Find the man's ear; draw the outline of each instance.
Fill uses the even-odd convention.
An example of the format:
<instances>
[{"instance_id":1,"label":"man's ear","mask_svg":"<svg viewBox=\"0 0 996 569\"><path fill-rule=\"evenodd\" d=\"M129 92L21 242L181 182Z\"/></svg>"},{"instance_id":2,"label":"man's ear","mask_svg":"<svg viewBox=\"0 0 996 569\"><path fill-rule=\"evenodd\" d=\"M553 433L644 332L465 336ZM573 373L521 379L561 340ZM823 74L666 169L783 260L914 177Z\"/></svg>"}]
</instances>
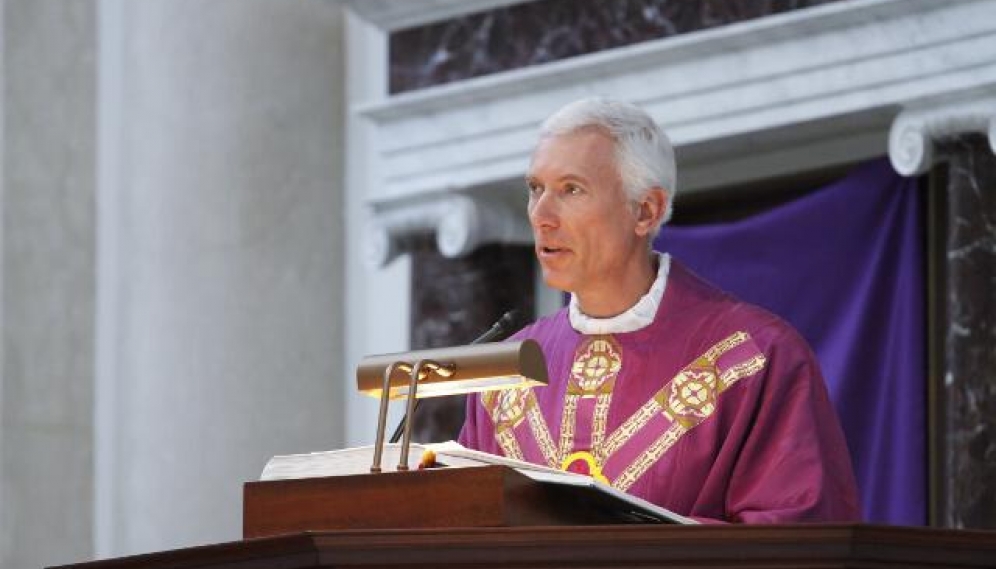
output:
<instances>
[{"instance_id":1,"label":"man's ear","mask_svg":"<svg viewBox=\"0 0 996 569\"><path fill-rule=\"evenodd\" d=\"M651 234L654 228L658 227L666 212L667 204L667 191L659 187L655 187L646 191L644 195L638 203L636 225L636 233L641 236L645 236Z\"/></svg>"}]
</instances>

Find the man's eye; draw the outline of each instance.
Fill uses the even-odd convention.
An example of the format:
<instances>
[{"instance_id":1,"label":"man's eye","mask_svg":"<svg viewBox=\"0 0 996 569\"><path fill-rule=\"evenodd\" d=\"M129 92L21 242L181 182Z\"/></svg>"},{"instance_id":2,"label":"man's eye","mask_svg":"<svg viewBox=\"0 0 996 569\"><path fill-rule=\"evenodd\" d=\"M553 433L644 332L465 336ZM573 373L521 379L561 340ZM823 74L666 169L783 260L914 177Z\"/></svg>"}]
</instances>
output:
<instances>
[{"instance_id":1,"label":"man's eye","mask_svg":"<svg viewBox=\"0 0 996 569\"><path fill-rule=\"evenodd\" d=\"M567 184L564 188L565 193L569 195L576 195L582 193L582 188L574 184Z\"/></svg>"},{"instance_id":2,"label":"man's eye","mask_svg":"<svg viewBox=\"0 0 996 569\"><path fill-rule=\"evenodd\" d=\"M527 190L530 196L537 196L541 194L543 190L543 188L540 184L531 183L527 184Z\"/></svg>"}]
</instances>

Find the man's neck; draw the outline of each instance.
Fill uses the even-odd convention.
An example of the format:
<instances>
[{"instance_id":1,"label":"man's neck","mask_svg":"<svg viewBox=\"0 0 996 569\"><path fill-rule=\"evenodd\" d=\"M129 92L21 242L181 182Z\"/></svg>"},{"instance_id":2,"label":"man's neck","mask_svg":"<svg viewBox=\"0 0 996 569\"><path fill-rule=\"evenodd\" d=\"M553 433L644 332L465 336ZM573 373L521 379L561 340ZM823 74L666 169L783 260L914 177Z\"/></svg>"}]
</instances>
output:
<instances>
[{"instance_id":1,"label":"man's neck","mask_svg":"<svg viewBox=\"0 0 996 569\"><path fill-rule=\"evenodd\" d=\"M620 279L612 286L611 290L591 291L586 294L577 294L579 308L585 315L595 318L610 318L619 315L633 307L643 296L647 294L657 277L658 263L658 256L652 253L647 253L642 263L634 263L628 274L621 275Z\"/></svg>"},{"instance_id":2,"label":"man's neck","mask_svg":"<svg viewBox=\"0 0 996 569\"><path fill-rule=\"evenodd\" d=\"M665 254L655 254L656 265L656 275L647 292L621 313L607 317L598 317L587 314L582 310L577 296L573 294L568 309L568 316L572 327L579 332L587 335L628 333L637 331L651 325L658 316L666 290L671 259Z\"/></svg>"}]
</instances>

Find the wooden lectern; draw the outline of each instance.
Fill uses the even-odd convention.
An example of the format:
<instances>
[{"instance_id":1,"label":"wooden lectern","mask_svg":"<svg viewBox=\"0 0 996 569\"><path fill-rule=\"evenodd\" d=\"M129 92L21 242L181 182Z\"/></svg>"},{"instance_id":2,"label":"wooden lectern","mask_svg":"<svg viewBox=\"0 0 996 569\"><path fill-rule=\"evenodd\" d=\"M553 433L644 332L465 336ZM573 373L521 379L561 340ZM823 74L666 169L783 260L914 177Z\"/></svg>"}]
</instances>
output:
<instances>
[{"instance_id":1,"label":"wooden lectern","mask_svg":"<svg viewBox=\"0 0 996 569\"><path fill-rule=\"evenodd\" d=\"M506 467L491 466L461 469L248 483L245 487L244 520L245 540L66 566L62 569L298 569L380 567L620 568L625 567L770 568L996 568L996 532L852 525L817 524L782 526L636 524L576 525L603 522L608 506L585 503L576 496L550 494L537 483Z\"/></svg>"},{"instance_id":2,"label":"wooden lectern","mask_svg":"<svg viewBox=\"0 0 996 569\"><path fill-rule=\"evenodd\" d=\"M243 538L255 538L310 531L361 529L502 527L639 523L650 521L645 514L592 489L538 482L507 466L472 467L252 482L244 484Z\"/></svg>"}]
</instances>

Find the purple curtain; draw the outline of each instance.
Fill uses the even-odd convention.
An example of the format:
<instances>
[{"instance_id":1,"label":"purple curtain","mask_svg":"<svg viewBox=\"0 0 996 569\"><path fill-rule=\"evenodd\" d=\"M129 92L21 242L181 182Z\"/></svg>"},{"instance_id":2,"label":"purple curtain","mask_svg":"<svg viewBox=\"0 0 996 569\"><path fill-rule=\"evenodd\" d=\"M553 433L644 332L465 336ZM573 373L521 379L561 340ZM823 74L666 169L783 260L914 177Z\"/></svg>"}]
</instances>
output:
<instances>
[{"instance_id":1,"label":"purple curtain","mask_svg":"<svg viewBox=\"0 0 996 569\"><path fill-rule=\"evenodd\" d=\"M832 397L843 425L856 472L866 522L912 525L926 524L926 366L923 215L916 180L899 177L884 159L861 166L843 180L812 192L800 199L734 223L664 228L654 246L674 255L711 282L741 298L767 308L793 324L810 343L818 357Z\"/></svg>"}]
</instances>

